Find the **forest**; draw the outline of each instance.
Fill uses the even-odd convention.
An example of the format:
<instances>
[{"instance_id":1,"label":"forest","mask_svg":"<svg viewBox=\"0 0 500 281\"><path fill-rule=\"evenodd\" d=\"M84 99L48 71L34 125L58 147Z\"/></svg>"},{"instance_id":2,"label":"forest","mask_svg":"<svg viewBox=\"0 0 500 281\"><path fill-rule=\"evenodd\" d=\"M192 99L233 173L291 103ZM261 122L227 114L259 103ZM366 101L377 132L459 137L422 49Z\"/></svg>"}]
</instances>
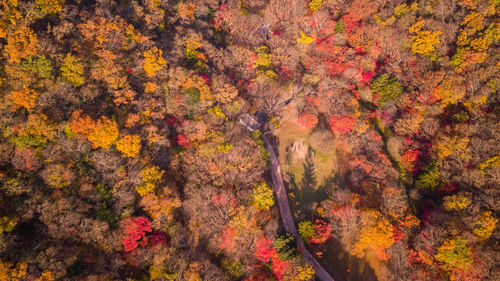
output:
<instances>
[{"instance_id":1,"label":"forest","mask_svg":"<svg viewBox=\"0 0 500 281\"><path fill-rule=\"evenodd\" d=\"M299 247L300 240L335 281L496 281L500 275L500 233L497 226L500 208L500 0L0 0L0 281L220 281L321 281ZM284 229L270 171L270 154L263 142L267 135L276 151L299 240ZM263 124L260 130L249 130L239 122L243 116L255 116Z\"/></svg>"}]
</instances>

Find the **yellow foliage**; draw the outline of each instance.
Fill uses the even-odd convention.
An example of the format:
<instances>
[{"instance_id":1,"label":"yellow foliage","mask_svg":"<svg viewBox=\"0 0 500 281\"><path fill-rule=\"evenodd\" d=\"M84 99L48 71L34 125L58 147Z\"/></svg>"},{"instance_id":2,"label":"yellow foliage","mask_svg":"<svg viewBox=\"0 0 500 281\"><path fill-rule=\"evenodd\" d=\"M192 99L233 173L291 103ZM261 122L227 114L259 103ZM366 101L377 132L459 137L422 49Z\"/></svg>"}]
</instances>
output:
<instances>
[{"instance_id":1,"label":"yellow foliage","mask_svg":"<svg viewBox=\"0 0 500 281\"><path fill-rule=\"evenodd\" d=\"M445 135L438 139L437 143L435 147L436 153L439 158L443 159L449 156L453 155L465 160L469 159L470 155L468 146L470 139L466 137L462 137L458 136L450 137Z\"/></svg>"},{"instance_id":2,"label":"yellow foliage","mask_svg":"<svg viewBox=\"0 0 500 281\"><path fill-rule=\"evenodd\" d=\"M313 268L308 264L305 265L300 267L299 266L298 279L301 281L306 281L311 280L314 276L315 272Z\"/></svg>"},{"instance_id":3,"label":"yellow foliage","mask_svg":"<svg viewBox=\"0 0 500 281\"><path fill-rule=\"evenodd\" d=\"M387 259L389 255L384 251L391 246L394 242L392 226L387 219L378 212L373 210L370 210L365 212L364 216L362 218L362 227L358 242L354 245L353 254L358 256L363 257L367 251L373 252L377 257L383 260Z\"/></svg>"},{"instance_id":4,"label":"yellow foliage","mask_svg":"<svg viewBox=\"0 0 500 281\"><path fill-rule=\"evenodd\" d=\"M194 262L190 264L189 268L185 273L185 277L187 281L199 281L200 279L199 270L201 266L200 265L198 262Z\"/></svg>"},{"instance_id":5,"label":"yellow foliage","mask_svg":"<svg viewBox=\"0 0 500 281\"><path fill-rule=\"evenodd\" d=\"M443 33L441 31L437 31L433 32L429 31L423 31L422 29L426 21L422 20L417 22L409 28L410 33L416 33L411 37L412 45L412 54L420 54L429 57L433 60L436 59L436 53L435 46L440 44L439 36Z\"/></svg>"},{"instance_id":6,"label":"yellow foliage","mask_svg":"<svg viewBox=\"0 0 500 281\"><path fill-rule=\"evenodd\" d=\"M16 281L20 280L27 275L27 263L25 262L18 262L15 267L10 263L4 262L0 259L0 280L3 281Z\"/></svg>"},{"instance_id":7,"label":"yellow foliage","mask_svg":"<svg viewBox=\"0 0 500 281\"><path fill-rule=\"evenodd\" d=\"M66 0L36 0L36 3L37 7L43 15L48 14L54 14L60 11L64 5L65 1Z\"/></svg>"},{"instance_id":8,"label":"yellow foliage","mask_svg":"<svg viewBox=\"0 0 500 281\"><path fill-rule=\"evenodd\" d=\"M500 165L500 156L498 155L496 156L491 158L487 160L480 164L480 169L483 170L488 168L492 168L499 167Z\"/></svg>"},{"instance_id":9,"label":"yellow foliage","mask_svg":"<svg viewBox=\"0 0 500 281\"><path fill-rule=\"evenodd\" d=\"M475 227L473 230L473 232L477 237L480 242L483 242L489 238L492 234L496 227L496 225L498 221L499 220L491 216L491 211L486 211L481 214L481 216L478 221L474 222Z\"/></svg>"},{"instance_id":10,"label":"yellow foliage","mask_svg":"<svg viewBox=\"0 0 500 281\"><path fill-rule=\"evenodd\" d=\"M30 112L35 106L35 104L39 95L40 94L35 91L31 89L30 89L25 88L25 89L18 91L13 91L8 95L8 99L11 103L11 111L13 112L17 110L21 107L23 107Z\"/></svg>"},{"instance_id":11,"label":"yellow foliage","mask_svg":"<svg viewBox=\"0 0 500 281\"><path fill-rule=\"evenodd\" d=\"M143 168L140 172L143 184L139 186L138 186L134 189L142 196L152 193L156 190L158 184L159 184L164 173L158 166L153 165Z\"/></svg>"},{"instance_id":12,"label":"yellow foliage","mask_svg":"<svg viewBox=\"0 0 500 281\"><path fill-rule=\"evenodd\" d=\"M137 157L139 154L141 147L140 142L141 140L139 135L127 135L117 141L116 144L116 149L124 155L124 156L129 157Z\"/></svg>"},{"instance_id":13,"label":"yellow foliage","mask_svg":"<svg viewBox=\"0 0 500 281\"><path fill-rule=\"evenodd\" d=\"M22 26L16 30L12 33L7 36L7 45L5 45L4 50L9 59L8 60L9 63L19 63L22 59L27 57L31 55L35 55L38 43L38 40L35 33L27 26Z\"/></svg>"},{"instance_id":14,"label":"yellow foliage","mask_svg":"<svg viewBox=\"0 0 500 281\"><path fill-rule=\"evenodd\" d=\"M85 80L84 73L83 65L80 63L80 59L71 55L69 52L64 59L64 63L61 67L61 74L63 78L74 86L77 87L83 84Z\"/></svg>"},{"instance_id":15,"label":"yellow foliage","mask_svg":"<svg viewBox=\"0 0 500 281\"><path fill-rule=\"evenodd\" d=\"M299 44L308 45L314 42L316 40L312 37L310 37L306 35L302 30L301 32L301 37L297 39L297 41Z\"/></svg>"},{"instance_id":16,"label":"yellow foliage","mask_svg":"<svg viewBox=\"0 0 500 281\"><path fill-rule=\"evenodd\" d=\"M147 82L145 86L145 92L148 93L154 93L158 90L159 86L155 83L151 82Z\"/></svg>"},{"instance_id":17,"label":"yellow foliage","mask_svg":"<svg viewBox=\"0 0 500 281\"><path fill-rule=\"evenodd\" d=\"M469 198L471 194L465 193L460 193L458 194L449 196L445 196L443 199L443 206L445 210L450 211L455 211L464 209L468 207L472 202L473 201Z\"/></svg>"},{"instance_id":18,"label":"yellow foliage","mask_svg":"<svg viewBox=\"0 0 500 281\"><path fill-rule=\"evenodd\" d=\"M432 95L439 99L443 108L449 105L455 104L466 95L465 89L462 85L461 81L453 76L449 76L442 81L439 86L435 88Z\"/></svg>"},{"instance_id":19,"label":"yellow foliage","mask_svg":"<svg viewBox=\"0 0 500 281\"><path fill-rule=\"evenodd\" d=\"M311 0L309 3L309 7L310 11L314 12L319 10L321 8L322 4L322 1L324 0Z\"/></svg>"},{"instance_id":20,"label":"yellow foliage","mask_svg":"<svg viewBox=\"0 0 500 281\"><path fill-rule=\"evenodd\" d=\"M268 68L272 66L272 64L271 60L272 56L270 52L270 49L266 46L261 46L256 48L257 55L257 59L255 60L254 67L257 68L259 67L264 68Z\"/></svg>"},{"instance_id":21,"label":"yellow foliage","mask_svg":"<svg viewBox=\"0 0 500 281\"><path fill-rule=\"evenodd\" d=\"M147 76L150 77L152 76L166 65L166 61L163 59L162 54L162 50L160 50L156 47L153 47L144 53L144 72L145 70Z\"/></svg>"},{"instance_id":22,"label":"yellow foliage","mask_svg":"<svg viewBox=\"0 0 500 281\"><path fill-rule=\"evenodd\" d=\"M2 217L0 217L0 235L4 233L5 232L9 232L13 230L17 224L17 220L6 216Z\"/></svg>"}]
</instances>

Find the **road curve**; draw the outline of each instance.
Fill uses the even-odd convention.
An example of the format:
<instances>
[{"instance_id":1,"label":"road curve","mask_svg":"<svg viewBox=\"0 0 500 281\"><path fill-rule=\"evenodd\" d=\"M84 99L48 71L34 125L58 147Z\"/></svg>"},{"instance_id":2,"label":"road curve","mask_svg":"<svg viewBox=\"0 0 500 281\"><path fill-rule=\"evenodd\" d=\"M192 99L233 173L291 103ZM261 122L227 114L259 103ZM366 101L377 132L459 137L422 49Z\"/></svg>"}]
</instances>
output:
<instances>
[{"instance_id":1,"label":"road curve","mask_svg":"<svg viewBox=\"0 0 500 281\"><path fill-rule=\"evenodd\" d=\"M273 148L266 135L267 134L263 134L263 138L266 149L270 153L269 157L274 190L276 194L282 220L286 231L292 234L297 240L299 246L299 250L303 255L308 263L314 268L316 276L320 281L335 281L330 275L320 264L314 257L305 247L299 236L293 220L289 205L287 194L282 178L279 166L279 163Z\"/></svg>"}]
</instances>

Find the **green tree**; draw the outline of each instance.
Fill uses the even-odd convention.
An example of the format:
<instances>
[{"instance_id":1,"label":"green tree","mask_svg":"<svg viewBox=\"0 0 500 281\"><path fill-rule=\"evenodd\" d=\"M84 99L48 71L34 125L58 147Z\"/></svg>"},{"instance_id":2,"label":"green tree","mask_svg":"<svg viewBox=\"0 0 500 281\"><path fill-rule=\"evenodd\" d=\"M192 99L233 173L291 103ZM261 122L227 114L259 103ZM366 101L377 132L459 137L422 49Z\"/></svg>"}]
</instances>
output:
<instances>
[{"instance_id":1,"label":"green tree","mask_svg":"<svg viewBox=\"0 0 500 281\"><path fill-rule=\"evenodd\" d=\"M395 100L402 94L403 90L399 82L396 78L392 78L387 74L385 73L376 78L371 85L372 92L378 93L381 96L378 102L380 106L387 102Z\"/></svg>"},{"instance_id":2,"label":"green tree","mask_svg":"<svg viewBox=\"0 0 500 281\"><path fill-rule=\"evenodd\" d=\"M294 237L289 233L284 234L286 235L281 235L277 236L273 243L275 248L278 253L278 257L282 260L288 260L293 259L296 255L297 257L297 243L295 237Z\"/></svg>"},{"instance_id":3,"label":"green tree","mask_svg":"<svg viewBox=\"0 0 500 281\"><path fill-rule=\"evenodd\" d=\"M301 238L304 242L309 242L310 239L317 236L316 228L315 228L314 224L310 221L303 221L299 223L298 230L299 234Z\"/></svg>"}]
</instances>

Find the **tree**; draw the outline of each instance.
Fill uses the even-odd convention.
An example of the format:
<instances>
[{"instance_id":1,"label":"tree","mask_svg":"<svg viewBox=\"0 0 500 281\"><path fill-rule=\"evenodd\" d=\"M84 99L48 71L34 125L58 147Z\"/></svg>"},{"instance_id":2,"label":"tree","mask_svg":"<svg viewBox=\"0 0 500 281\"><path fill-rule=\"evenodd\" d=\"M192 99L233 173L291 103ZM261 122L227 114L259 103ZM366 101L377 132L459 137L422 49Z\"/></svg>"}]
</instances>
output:
<instances>
[{"instance_id":1,"label":"tree","mask_svg":"<svg viewBox=\"0 0 500 281\"><path fill-rule=\"evenodd\" d=\"M492 234L495 229L498 222L498 218L492 217L491 212L491 211L484 211L476 222L473 223L474 227L473 232L481 243L487 240Z\"/></svg>"},{"instance_id":2,"label":"tree","mask_svg":"<svg viewBox=\"0 0 500 281\"><path fill-rule=\"evenodd\" d=\"M8 63L18 63L24 58L31 56L36 55L37 48L38 44L38 40L36 34L28 26L22 25L13 32L7 36L7 45L5 45L4 50L8 58Z\"/></svg>"},{"instance_id":3,"label":"tree","mask_svg":"<svg viewBox=\"0 0 500 281\"><path fill-rule=\"evenodd\" d=\"M143 183L135 188L136 191L142 196L152 193L155 191L158 185L161 181L162 177L164 173L159 167L154 165L150 165L142 169L140 175L141 173L141 178Z\"/></svg>"},{"instance_id":4,"label":"tree","mask_svg":"<svg viewBox=\"0 0 500 281\"><path fill-rule=\"evenodd\" d=\"M385 251L388 248L394 243L393 228L387 219L378 212L373 210L368 210L362 217L362 227L358 242L355 245L353 251L354 254L361 257L365 255L367 251L374 253L380 260L387 260L389 257Z\"/></svg>"},{"instance_id":5,"label":"tree","mask_svg":"<svg viewBox=\"0 0 500 281\"><path fill-rule=\"evenodd\" d=\"M85 81L83 65L80 63L80 59L75 57L69 53L68 53L64 59L63 65L61 67L61 74L63 78L75 87L82 85Z\"/></svg>"},{"instance_id":6,"label":"tree","mask_svg":"<svg viewBox=\"0 0 500 281\"><path fill-rule=\"evenodd\" d=\"M308 243L311 239L317 236L318 234L314 225L311 221L301 221L298 226L298 231L301 238L303 240Z\"/></svg>"},{"instance_id":7,"label":"tree","mask_svg":"<svg viewBox=\"0 0 500 281\"><path fill-rule=\"evenodd\" d=\"M148 219L144 217L128 217L122 220L121 225L123 232L124 237L122 241L124 248L124 252L129 252L133 250L139 246L144 247L148 244L148 239L145 233L152 232L152 226Z\"/></svg>"},{"instance_id":8,"label":"tree","mask_svg":"<svg viewBox=\"0 0 500 281\"><path fill-rule=\"evenodd\" d=\"M298 118L297 123L305 127L306 128L310 129L315 127L318 121L318 119L316 115L315 114L303 113L301 114L300 114Z\"/></svg>"},{"instance_id":9,"label":"tree","mask_svg":"<svg viewBox=\"0 0 500 281\"><path fill-rule=\"evenodd\" d=\"M472 202L471 198L470 200L471 195L468 193L461 192L461 193L454 195L449 196L445 196L443 199L443 206L445 210L450 211L456 211L464 209L468 207Z\"/></svg>"},{"instance_id":10,"label":"tree","mask_svg":"<svg viewBox=\"0 0 500 281\"><path fill-rule=\"evenodd\" d=\"M36 3L37 7L42 15L50 14L54 14L60 11L64 5L65 1L66 0L36 0Z\"/></svg>"},{"instance_id":11,"label":"tree","mask_svg":"<svg viewBox=\"0 0 500 281\"><path fill-rule=\"evenodd\" d=\"M20 148L31 147L43 147L47 142L55 140L56 134L57 133L54 124L43 114L33 114L35 113L29 115L26 123L19 128L15 128L11 131L17 136L11 138L10 142L14 144Z\"/></svg>"},{"instance_id":12,"label":"tree","mask_svg":"<svg viewBox=\"0 0 500 281\"><path fill-rule=\"evenodd\" d=\"M271 188L264 182L260 182L253 190L253 205L259 210L268 210L274 205L273 192Z\"/></svg>"},{"instance_id":13,"label":"tree","mask_svg":"<svg viewBox=\"0 0 500 281\"><path fill-rule=\"evenodd\" d=\"M88 141L92 143L93 148L107 148L114 144L118 138L119 132L116 122L108 119L107 117L103 116L97 121L95 121L87 115L82 115L82 111L78 110L72 113L72 121L70 125L71 130L75 133L80 134L87 138Z\"/></svg>"},{"instance_id":14,"label":"tree","mask_svg":"<svg viewBox=\"0 0 500 281\"><path fill-rule=\"evenodd\" d=\"M139 155L141 147L140 142L140 136L138 135L126 135L120 139L116 142L116 149L120 152L121 152L123 156L130 157L136 157Z\"/></svg>"},{"instance_id":15,"label":"tree","mask_svg":"<svg viewBox=\"0 0 500 281\"><path fill-rule=\"evenodd\" d=\"M282 260L286 260L284 261L290 260L296 257L298 253L297 252L297 243L295 237L294 237L289 233L284 234L286 235L280 235L276 237L273 244L278 254L278 257Z\"/></svg>"},{"instance_id":16,"label":"tree","mask_svg":"<svg viewBox=\"0 0 500 281\"><path fill-rule=\"evenodd\" d=\"M458 272L468 271L473 262L472 255L470 250L463 239L459 236L451 238L447 238L439 248L438 247L437 254L433 257L440 262L440 267L446 271L451 272L460 271Z\"/></svg>"},{"instance_id":17,"label":"tree","mask_svg":"<svg viewBox=\"0 0 500 281\"><path fill-rule=\"evenodd\" d=\"M433 32L425 30L426 31L422 30L425 24L425 20L420 20L408 29L410 33L415 34L411 37L412 43L412 50L413 54L420 54L430 58L432 60L436 60L438 55L436 53L435 46L440 44L439 36L442 35L442 31L437 31Z\"/></svg>"},{"instance_id":18,"label":"tree","mask_svg":"<svg viewBox=\"0 0 500 281\"><path fill-rule=\"evenodd\" d=\"M35 106L35 104L39 95L39 93L31 89L25 88L25 89L18 91L13 91L9 94L8 99L11 103L11 111L15 112L17 110L22 107L26 109L26 110L30 112Z\"/></svg>"},{"instance_id":19,"label":"tree","mask_svg":"<svg viewBox=\"0 0 500 281\"><path fill-rule=\"evenodd\" d=\"M382 105L387 102L395 100L402 94L403 90L399 82L396 78L391 78L386 72L378 77L372 82L371 86L371 90L376 93L380 94L380 98L377 104Z\"/></svg>"},{"instance_id":20,"label":"tree","mask_svg":"<svg viewBox=\"0 0 500 281\"><path fill-rule=\"evenodd\" d=\"M144 53L144 72L145 70L147 76L150 77L152 76L166 65L166 61L163 59L162 54L162 50L160 50L156 47L153 47Z\"/></svg>"}]
</instances>

